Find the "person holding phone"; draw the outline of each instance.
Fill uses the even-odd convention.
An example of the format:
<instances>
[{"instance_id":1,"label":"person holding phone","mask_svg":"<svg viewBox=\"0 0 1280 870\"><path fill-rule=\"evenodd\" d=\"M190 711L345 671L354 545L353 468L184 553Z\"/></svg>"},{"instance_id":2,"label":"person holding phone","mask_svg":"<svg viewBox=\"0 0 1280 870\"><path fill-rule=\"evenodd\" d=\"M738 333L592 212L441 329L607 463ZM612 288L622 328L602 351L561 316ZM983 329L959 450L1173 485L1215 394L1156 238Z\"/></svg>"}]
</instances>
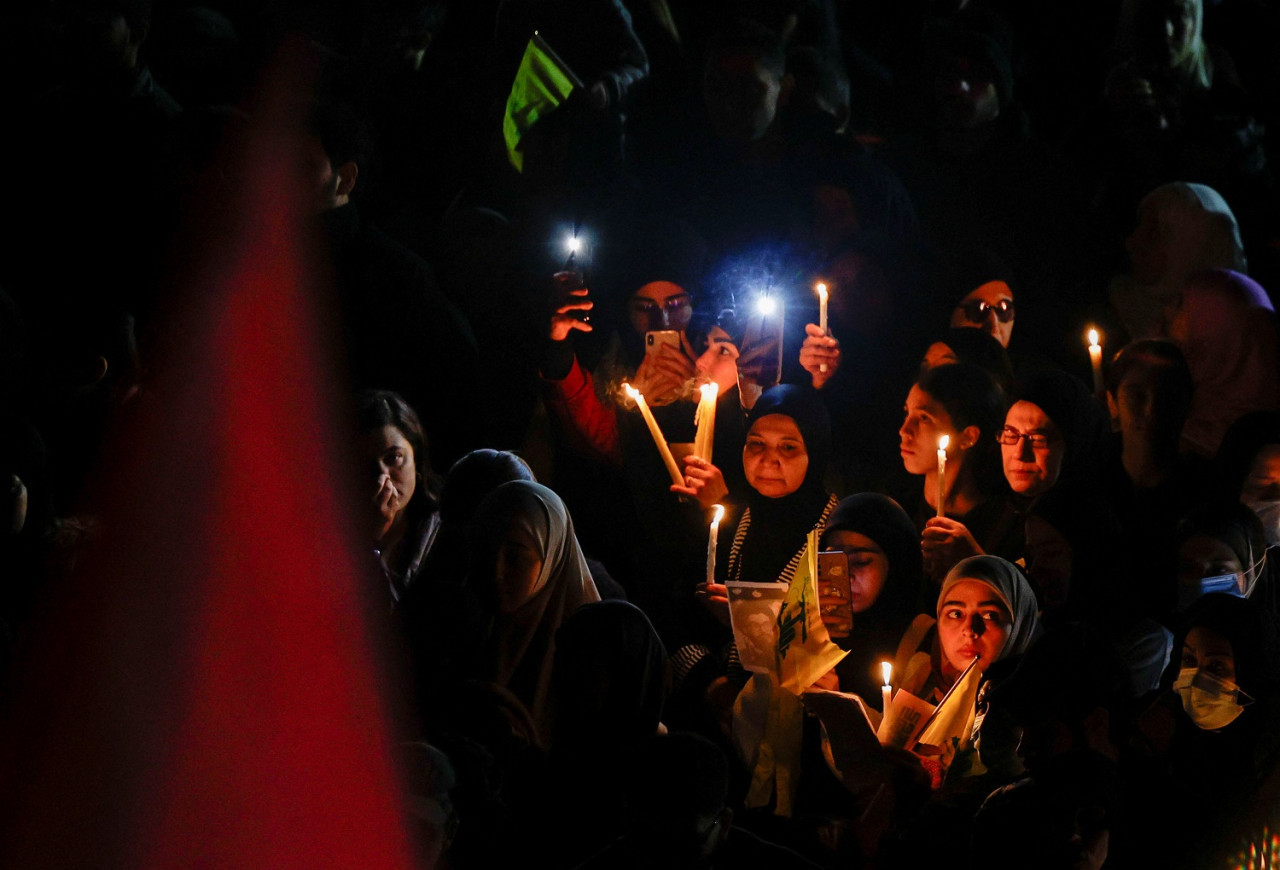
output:
<instances>
[{"instance_id":1,"label":"person holding phone","mask_svg":"<svg viewBox=\"0 0 1280 870\"><path fill-rule=\"evenodd\" d=\"M840 688L874 702L883 682L879 662L892 659L899 640L917 612L916 604L923 577L922 557L918 533L907 512L891 498L877 493L860 493L841 500L828 519L821 540L821 559L830 553L845 570L843 578L819 576L818 591L822 620L834 642L850 652L836 667Z\"/></svg>"}]
</instances>

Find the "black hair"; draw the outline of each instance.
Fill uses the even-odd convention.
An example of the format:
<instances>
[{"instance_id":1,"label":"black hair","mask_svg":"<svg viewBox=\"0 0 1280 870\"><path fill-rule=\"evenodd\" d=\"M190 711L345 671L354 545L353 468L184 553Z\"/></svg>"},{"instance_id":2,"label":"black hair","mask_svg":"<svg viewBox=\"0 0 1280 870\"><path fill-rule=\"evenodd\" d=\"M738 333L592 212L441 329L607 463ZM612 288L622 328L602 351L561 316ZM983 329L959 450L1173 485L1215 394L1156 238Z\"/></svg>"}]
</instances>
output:
<instances>
[{"instance_id":1,"label":"black hair","mask_svg":"<svg viewBox=\"0 0 1280 870\"><path fill-rule=\"evenodd\" d=\"M1179 436L1189 414L1194 387L1191 372L1183 352L1172 342L1160 339L1144 339L1127 344L1113 359L1106 372L1106 384L1108 392L1117 399L1119 387L1130 372L1141 365L1155 367L1155 388L1160 400L1161 428Z\"/></svg>"},{"instance_id":2,"label":"black hair","mask_svg":"<svg viewBox=\"0 0 1280 870\"><path fill-rule=\"evenodd\" d=\"M995 437L1003 426L1008 403L1005 393L990 373L975 364L957 363L939 366L922 374L917 386L944 407L957 431L975 425L980 433L976 443L970 449L965 464L981 491L989 495L1001 491L1004 481L999 447Z\"/></svg>"}]
</instances>

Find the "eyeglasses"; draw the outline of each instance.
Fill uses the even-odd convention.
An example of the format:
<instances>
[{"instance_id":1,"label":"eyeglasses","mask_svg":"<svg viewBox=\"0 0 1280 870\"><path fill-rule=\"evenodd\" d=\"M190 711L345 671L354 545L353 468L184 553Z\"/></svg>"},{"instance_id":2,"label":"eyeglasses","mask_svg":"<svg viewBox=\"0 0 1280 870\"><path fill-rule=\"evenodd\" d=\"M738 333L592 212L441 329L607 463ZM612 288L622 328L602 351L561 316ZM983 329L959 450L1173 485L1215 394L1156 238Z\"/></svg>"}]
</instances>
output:
<instances>
[{"instance_id":1,"label":"eyeglasses","mask_svg":"<svg viewBox=\"0 0 1280 870\"><path fill-rule=\"evenodd\" d=\"M649 324L653 328L672 326L683 327L690 321L692 313L692 297L688 294L681 294L667 298L661 306L650 299L634 298L628 304L629 313L632 318Z\"/></svg>"},{"instance_id":2,"label":"eyeglasses","mask_svg":"<svg viewBox=\"0 0 1280 870\"><path fill-rule=\"evenodd\" d=\"M1052 442L1058 439L1051 438L1043 433L1024 433L1012 427L1005 426L997 436L997 440L1000 444L1008 446L1019 446L1023 438L1027 440L1033 450L1040 451L1047 450Z\"/></svg>"},{"instance_id":3,"label":"eyeglasses","mask_svg":"<svg viewBox=\"0 0 1280 870\"><path fill-rule=\"evenodd\" d=\"M1014 319L1014 305L1011 299L1002 299L993 304L979 300L968 301L956 307L964 313L966 320L977 325L984 322L989 312L994 313L998 321L1002 323L1008 323Z\"/></svg>"}]
</instances>

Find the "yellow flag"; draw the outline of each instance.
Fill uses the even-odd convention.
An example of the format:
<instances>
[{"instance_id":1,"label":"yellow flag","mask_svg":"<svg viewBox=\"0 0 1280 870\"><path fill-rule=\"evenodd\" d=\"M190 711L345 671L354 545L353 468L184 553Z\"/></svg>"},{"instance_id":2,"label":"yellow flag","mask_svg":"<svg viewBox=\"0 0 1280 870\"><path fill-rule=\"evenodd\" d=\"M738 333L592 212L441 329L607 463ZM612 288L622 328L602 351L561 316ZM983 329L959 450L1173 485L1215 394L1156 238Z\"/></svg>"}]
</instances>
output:
<instances>
[{"instance_id":1,"label":"yellow flag","mask_svg":"<svg viewBox=\"0 0 1280 870\"><path fill-rule=\"evenodd\" d=\"M523 170L523 155L520 149L521 140L537 121L562 104L575 87L581 87L582 83L535 31L527 46L512 86L506 107L503 123L503 131L510 161L517 171Z\"/></svg>"},{"instance_id":2,"label":"yellow flag","mask_svg":"<svg viewBox=\"0 0 1280 870\"><path fill-rule=\"evenodd\" d=\"M816 582L817 572L818 530L809 532L805 548L777 619L778 631L777 651L780 671L779 680L781 686L798 695L832 669L847 653L831 641L821 617Z\"/></svg>"}]
</instances>

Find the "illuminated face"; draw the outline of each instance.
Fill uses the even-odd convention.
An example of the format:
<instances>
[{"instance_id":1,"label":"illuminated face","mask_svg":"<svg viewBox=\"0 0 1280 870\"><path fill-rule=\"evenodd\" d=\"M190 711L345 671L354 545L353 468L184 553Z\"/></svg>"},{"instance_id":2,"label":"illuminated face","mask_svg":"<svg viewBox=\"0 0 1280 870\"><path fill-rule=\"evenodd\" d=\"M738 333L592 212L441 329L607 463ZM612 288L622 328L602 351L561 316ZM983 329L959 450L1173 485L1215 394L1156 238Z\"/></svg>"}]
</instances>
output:
<instances>
[{"instance_id":1,"label":"illuminated face","mask_svg":"<svg viewBox=\"0 0 1280 870\"><path fill-rule=\"evenodd\" d=\"M862 613L874 604L881 592L888 574L889 566L886 554L874 541L860 533L844 530L828 532L825 539L827 549L842 550L848 558L851 593L851 608L853 613Z\"/></svg>"},{"instance_id":2,"label":"illuminated face","mask_svg":"<svg viewBox=\"0 0 1280 870\"><path fill-rule=\"evenodd\" d=\"M962 298L953 311L950 323L951 328L979 328L998 340L1003 347L1007 348L1010 340L1014 322L1013 303L1013 294L1008 284L1002 281L989 281L970 292Z\"/></svg>"},{"instance_id":3,"label":"illuminated face","mask_svg":"<svg viewBox=\"0 0 1280 870\"><path fill-rule=\"evenodd\" d=\"M370 471L376 481L375 502L384 524L393 521L408 505L416 490L417 475L413 448L402 432L394 426L387 425L364 434L365 455L371 460Z\"/></svg>"},{"instance_id":4,"label":"illuminated face","mask_svg":"<svg viewBox=\"0 0 1280 870\"><path fill-rule=\"evenodd\" d=\"M944 659L956 673L967 667L976 655L981 656L978 668L984 669L999 658L1012 628L1011 615L991 586L976 580L961 580L950 588L939 608L937 628Z\"/></svg>"},{"instance_id":5,"label":"illuminated face","mask_svg":"<svg viewBox=\"0 0 1280 870\"><path fill-rule=\"evenodd\" d=\"M922 475L936 468L938 439L943 434L951 435L955 447L954 425L946 409L915 384L909 393L905 407L905 419L899 431L900 441L900 451L906 471L916 475Z\"/></svg>"},{"instance_id":6,"label":"illuminated face","mask_svg":"<svg viewBox=\"0 0 1280 870\"><path fill-rule=\"evenodd\" d=\"M1273 444L1263 447L1257 454L1242 486L1241 501L1247 504L1280 499L1280 445Z\"/></svg>"},{"instance_id":7,"label":"illuminated face","mask_svg":"<svg viewBox=\"0 0 1280 870\"><path fill-rule=\"evenodd\" d=\"M744 472L748 483L762 495L772 498L780 498L796 492L804 481L809 465L809 458L803 437L793 419L781 414L768 414L756 421L749 431L743 451Z\"/></svg>"},{"instance_id":8,"label":"illuminated face","mask_svg":"<svg viewBox=\"0 0 1280 870\"><path fill-rule=\"evenodd\" d=\"M1236 674L1233 649L1229 641L1220 634L1212 629L1202 626L1196 626L1187 633L1181 653L1181 667L1203 670L1225 681L1235 682Z\"/></svg>"},{"instance_id":9,"label":"illuminated face","mask_svg":"<svg viewBox=\"0 0 1280 870\"><path fill-rule=\"evenodd\" d=\"M707 337L707 349L697 358L695 367L699 381L713 382L717 384L722 395L737 385L738 374L737 363L739 351L725 330L717 326L710 330Z\"/></svg>"},{"instance_id":10,"label":"illuminated face","mask_svg":"<svg viewBox=\"0 0 1280 870\"><path fill-rule=\"evenodd\" d=\"M1058 481L1066 445L1057 427L1039 406L1026 401L1018 401L1008 411L1001 437L1001 448L1004 473L1012 491L1028 497L1035 497L1049 490ZM1006 443L1016 438L1013 444Z\"/></svg>"},{"instance_id":11,"label":"illuminated face","mask_svg":"<svg viewBox=\"0 0 1280 870\"><path fill-rule=\"evenodd\" d=\"M543 558L538 542L520 522L513 519L498 544L494 579L499 612L506 614L512 613L533 598L538 589L538 582L543 568Z\"/></svg>"}]
</instances>

